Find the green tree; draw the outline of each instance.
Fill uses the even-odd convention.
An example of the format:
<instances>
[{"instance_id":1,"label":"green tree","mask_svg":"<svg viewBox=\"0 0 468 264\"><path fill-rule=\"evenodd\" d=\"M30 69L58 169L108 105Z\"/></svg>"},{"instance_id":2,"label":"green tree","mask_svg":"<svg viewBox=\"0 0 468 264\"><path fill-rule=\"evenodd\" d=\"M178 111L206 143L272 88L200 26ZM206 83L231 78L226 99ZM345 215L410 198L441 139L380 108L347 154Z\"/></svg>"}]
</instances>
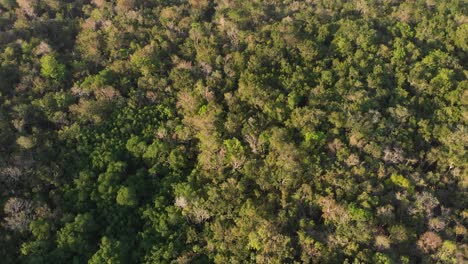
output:
<instances>
[{"instance_id":1,"label":"green tree","mask_svg":"<svg viewBox=\"0 0 468 264\"><path fill-rule=\"evenodd\" d=\"M97 264L101 263L114 264L124 263L124 259L122 253L122 247L120 242L110 239L107 237L102 237L99 247L98 251L89 259L88 264Z\"/></svg>"},{"instance_id":2,"label":"green tree","mask_svg":"<svg viewBox=\"0 0 468 264\"><path fill-rule=\"evenodd\" d=\"M44 77L54 79L52 80L62 81L65 79L66 71L65 65L61 64L55 57L54 55L46 55L41 58L41 73Z\"/></svg>"},{"instance_id":3,"label":"green tree","mask_svg":"<svg viewBox=\"0 0 468 264\"><path fill-rule=\"evenodd\" d=\"M137 197L134 189L130 187L121 187L117 193L117 197L116 198L117 204L124 206L135 207L138 203Z\"/></svg>"}]
</instances>

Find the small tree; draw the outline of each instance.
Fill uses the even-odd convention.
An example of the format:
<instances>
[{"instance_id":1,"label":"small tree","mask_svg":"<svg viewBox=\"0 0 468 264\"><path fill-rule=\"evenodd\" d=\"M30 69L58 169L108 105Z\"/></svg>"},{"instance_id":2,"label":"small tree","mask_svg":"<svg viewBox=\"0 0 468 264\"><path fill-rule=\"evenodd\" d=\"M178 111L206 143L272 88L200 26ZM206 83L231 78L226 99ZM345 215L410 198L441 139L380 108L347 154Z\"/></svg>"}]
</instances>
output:
<instances>
[{"instance_id":1,"label":"small tree","mask_svg":"<svg viewBox=\"0 0 468 264\"><path fill-rule=\"evenodd\" d=\"M132 207L136 205L137 205L137 197L134 189L130 187L121 187L118 192L117 195L116 200L119 205Z\"/></svg>"},{"instance_id":2,"label":"small tree","mask_svg":"<svg viewBox=\"0 0 468 264\"><path fill-rule=\"evenodd\" d=\"M101 240L100 247L98 251L93 255L89 261L90 264L105 263L123 263L122 251L120 242L118 241L113 240L106 237L103 237Z\"/></svg>"},{"instance_id":3,"label":"small tree","mask_svg":"<svg viewBox=\"0 0 468 264\"><path fill-rule=\"evenodd\" d=\"M52 55L45 55L45 56L41 58L41 73L44 77L53 79L59 81L60 81L64 80L65 76L65 65L62 64L58 62L56 58Z\"/></svg>"}]
</instances>

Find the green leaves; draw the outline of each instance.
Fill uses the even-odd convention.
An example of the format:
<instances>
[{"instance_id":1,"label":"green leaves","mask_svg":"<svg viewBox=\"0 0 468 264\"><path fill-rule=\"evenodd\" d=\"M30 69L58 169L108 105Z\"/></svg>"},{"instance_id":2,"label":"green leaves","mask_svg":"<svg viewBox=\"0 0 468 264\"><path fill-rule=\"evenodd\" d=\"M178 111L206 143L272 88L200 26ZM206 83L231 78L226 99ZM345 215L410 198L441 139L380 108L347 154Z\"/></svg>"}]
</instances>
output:
<instances>
[{"instance_id":1,"label":"green leaves","mask_svg":"<svg viewBox=\"0 0 468 264\"><path fill-rule=\"evenodd\" d=\"M66 72L65 65L61 64L55 57L54 55L46 55L41 58L40 63L41 61L41 73L44 77L54 79L52 80L60 81L64 81Z\"/></svg>"},{"instance_id":2,"label":"green leaves","mask_svg":"<svg viewBox=\"0 0 468 264\"><path fill-rule=\"evenodd\" d=\"M40 240L47 240L50 238L52 230L50 224L44 219L39 219L30 223L30 230L35 237Z\"/></svg>"},{"instance_id":3,"label":"green leaves","mask_svg":"<svg viewBox=\"0 0 468 264\"><path fill-rule=\"evenodd\" d=\"M99 247L98 251L89 259L89 264L105 264L103 263L112 264L116 264L125 263L123 257L122 246L120 242L106 237L102 237Z\"/></svg>"},{"instance_id":4,"label":"green leaves","mask_svg":"<svg viewBox=\"0 0 468 264\"><path fill-rule=\"evenodd\" d=\"M391 186L396 186L407 190L411 192L414 190L414 187L408 179L403 176L399 174L393 173L387 181L386 179L386 183Z\"/></svg>"},{"instance_id":5,"label":"green leaves","mask_svg":"<svg viewBox=\"0 0 468 264\"><path fill-rule=\"evenodd\" d=\"M138 203L138 201L136 193L134 189L130 187L121 187L118 192L117 195L116 200L117 204L121 205L122 206L135 207Z\"/></svg>"},{"instance_id":6,"label":"green leaves","mask_svg":"<svg viewBox=\"0 0 468 264\"><path fill-rule=\"evenodd\" d=\"M147 147L145 153L143 154L143 158L149 163L154 163L158 161L162 161L163 157L167 156L168 149L165 143L157 139L155 139L153 143Z\"/></svg>"},{"instance_id":7,"label":"green leaves","mask_svg":"<svg viewBox=\"0 0 468 264\"><path fill-rule=\"evenodd\" d=\"M173 149L170 153L168 159L169 165L170 163L171 168L177 171L181 171L185 168L187 167L187 163L188 161L187 157L187 153L182 150L178 149Z\"/></svg>"},{"instance_id":8,"label":"green leaves","mask_svg":"<svg viewBox=\"0 0 468 264\"><path fill-rule=\"evenodd\" d=\"M0 0L0 207L3 218L0 224L0 262L49 263L452 263L466 246L465 174L466 154L466 8L461 1L328 1L218 1L200 0L178 1L119 1Z\"/></svg>"},{"instance_id":9,"label":"green leaves","mask_svg":"<svg viewBox=\"0 0 468 264\"><path fill-rule=\"evenodd\" d=\"M126 149L135 156L138 157L142 157L143 155L146 151L147 145L145 142L141 141L141 138L137 136L133 135L127 142L126 145Z\"/></svg>"},{"instance_id":10,"label":"green leaves","mask_svg":"<svg viewBox=\"0 0 468 264\"><path fill-rule=\"evenodd\" d=\"M318 145L320 145L324 143L326 137L325 133L324 133L320 131L316 132L306 132L304 138L306 143L314 143Z\"/></svg>"},{"instance_id":11,"label":"green leaves","mask_svg":"<svg viewBox=\"0 0 468 264\"><path fill-rule=\"evenodd\" d=\"M87 213L83 214L79 214L75 217L74 221L66 224L57 234L57 242L58 248L65 250L65 252L73 254L80 254L83 256L91 254L90 250L92 249L93 241L92 241L94 236L93 232L97 230L98 226L95 221L91 213Z\"/></svg>"}]
</instances>

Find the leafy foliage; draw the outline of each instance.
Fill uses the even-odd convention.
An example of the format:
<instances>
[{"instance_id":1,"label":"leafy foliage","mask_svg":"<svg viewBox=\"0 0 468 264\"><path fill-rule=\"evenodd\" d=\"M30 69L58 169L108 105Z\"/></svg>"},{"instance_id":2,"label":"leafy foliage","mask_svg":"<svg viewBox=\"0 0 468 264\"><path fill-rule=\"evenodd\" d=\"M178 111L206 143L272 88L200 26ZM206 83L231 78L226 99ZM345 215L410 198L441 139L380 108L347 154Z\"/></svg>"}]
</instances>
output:
<instances>
[{"instance_id":1,"label":"leafy foliage","mask_svg":"<svg viewBox=\"0 0 468 264\"><path fill-rule=\"evenodd\" d=\"M116 1L0 0L0 254L2 263L458 263L467 262L467 143L466 129L468 22L466 2L456 0L248 1L177 0L165 1Z\"/></svg>"}]
</instances>

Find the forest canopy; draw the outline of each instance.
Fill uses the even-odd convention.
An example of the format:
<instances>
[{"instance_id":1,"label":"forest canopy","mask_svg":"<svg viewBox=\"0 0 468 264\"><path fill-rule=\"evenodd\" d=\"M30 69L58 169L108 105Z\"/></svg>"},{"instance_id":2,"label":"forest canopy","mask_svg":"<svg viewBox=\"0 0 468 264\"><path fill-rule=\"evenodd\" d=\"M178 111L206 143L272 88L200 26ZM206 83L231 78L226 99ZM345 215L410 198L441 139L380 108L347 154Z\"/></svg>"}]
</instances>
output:
<instances>
[{"instance_id":1,"label":"forest canopy","mask_svg":"<svg viewBox=\"0 0 468 264\"><path fill-rule=\"evenodd\" d=\"M2 263L180 263L460 263L468 261L467 129L468 113L468 4L462 0L281 0L145 0L0 0L0 254Z\"/></svg>"}]
</instances>

